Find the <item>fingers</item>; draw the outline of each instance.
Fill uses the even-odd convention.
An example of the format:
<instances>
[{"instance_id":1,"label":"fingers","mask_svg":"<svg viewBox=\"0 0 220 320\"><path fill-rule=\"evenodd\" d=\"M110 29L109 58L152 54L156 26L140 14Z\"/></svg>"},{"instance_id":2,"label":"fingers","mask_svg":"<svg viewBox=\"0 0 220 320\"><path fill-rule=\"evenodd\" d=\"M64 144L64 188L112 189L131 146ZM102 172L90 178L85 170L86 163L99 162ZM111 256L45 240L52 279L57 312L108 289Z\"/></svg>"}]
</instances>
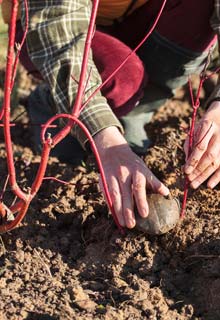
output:
<instances>
[{"instance_id":1,"label":"fingers","mask_svg":"<svg viewBox=\"0 0 220 320\"><path fill-rule=\"evenodd\" d=\"M114 177L110 178L112 179L109 178L108 187L109 194L112 201L113 207L119 223L122 227L126 227L122 209L121 193L120 192L119 184L116 178ZM103 184L100 175L99 177L99 185L102 192L105 198L106 203L107 201L106 196L104 190Z\"/></svg>"},{"instance_id":2,"label":"fingers","mask_svg":"<svg viewBox=\"0 0 220 320\"><path fill-rule=\"evenodd\" d=\"M151 190L156 193L158 193L164 196L167 196L169 193L169 189L153 174L147 167L146 169L146 175L147 187Z\"/></svg>"},{"instance_id":3,"label":"fingers","mask_svg":"<svg viewBox=\"0 0 220 320\"><path fill-rule=\"evenodd\" d=\"M120 187L118 181L115 177L112 177L110 181L109 179L109 190L110 196L112 200L113 208L114 206L115 213L118 219L119 224L123 227L127 226L126 225L126 224L123 213L123 209L121 193Z\"/></svg>"},{"instance_id":4,"label":"fingers","mask_svg":"<svg viewBox=\"0 0 220 320\"><path fill-rule=\"evenodd\" d=\"M218 184L219 184L220 180L220 170L219 168L209 180L207 184L208 187L212 189Z\"/></svg>"},{"instance_id":5,"label":"fingers","mask_svg":"<svg viewBox=\"0 0 220 320\"><path fill-rule=\"evenodd\" d=\"M192 152L185 164L185 173L188 175L192 173L197 166L200 160L206 151L209 144L210 140L212 137L215 129L213 124L212 122L208 120L204 120L197 126L195 136L194 143L194 147Z\"/></svg>"},{"instance_id":6,"label":"fingers","mask_svg":"<svg viewBox=\"0 0 220 320\"><path fill-rule=\"evenodd\" d=\"M120 193L122 206L121 206L123 217L125 222L125 226L128 228L132 228L134 227L136 223L134 214L133 205L132 191L131 184L131 176L128 171L126 167L120 167L119 170L118 180L120 189Z\"/></svg>"},{"instance_id":7,"label":"fingers","mask_svg":"<svg viewBox=\"0 0 220 320\"><path fill-rule=\"evenodd\" d=\"M119 223L122 227L132 228L136 225L134 210L134 199L137 207L138 214L144 218L148 216L149 211L146 194L146 187L156 193L159 193L163 195L169 195L169 189L162 184L153 174L146 166L143 171L142 165L140 171L140 167L134 168L132 174L128 171L126 167L121 167L118 172L117 177L115 176L107 177L108 183L108 187L110 195L117 218ZM102 183L100 183L102 191L103 191Z\"/></svg>"},{"instance_id":8,"label":"fingers","mask_svg":"<svg viewBox=\"0 0 220 320\"><path fill-rule=\"evenodd\" d=\"M118 174L117 179L115 176L111 176L113 177L107 179L108 181L108 187L109 193L111 198L115 213L118 219L119 224L123 227L132 228L134 227L136 223L133 208L133 204L130 178L123 168L121 168L122 172ZM102 184L100 181L101 190L104 191L103 188Z\"/></svg>"},{"instance_id":9,"label":"fingers","mask_svg":"<svg viewBox=\"0 0 220 320\"><path fill-rule=\"evenodd\" d=\"M191 187L196 188L215 172L218 168L220 164L220 145L217 140L216 138L213 138L210 143L205 153L191 174L187 175L190 182L191 180Z\"/></svg>"},{"instance_id":10,"label":"fingers","mask_svg":"<svg viewBox=\"0 0 220 320\"><path fill-rule=\"evenodd\" d=\"M111 147L109 145L106 149L103 145L108 142L104 141L100 142L101 147L99 146L99 142L96 141L97 147L105 172L106 179L108 186L109 194L111 198L115 213L118 219L119 224L128 228L133 228L136 224L134 212L134 199L136 204L138 212L142 217L146 217L148 214L148 206L146 198L146 187L152 191L164 195L168 195L169 191L151 172L146 166L144 162L135 154L131 150L127 144L118 144ZM108 141L112 139L112 134L108 137Z\"/></svg>"},{"instance_id":11,"label":"fingers","mask_svg":"<svg viewBox=\"0 0 220 320\"><path fill-rule=\"evenodd\" d=\"M152 191L156 193L160 193L160 194L165 196L169 194L169 189L158 180L148 168L145 168L145 175L141 172L137 171L133 178L133 192L138 211L138 212L143 218L147 217L149 213L149 209L147 201L146 190L146 186Z\"/></svg>"},{"instance_id":12,"label":"fingers","mask_svg":"<svg viewBox=\"0 0 220 320\"><path fill-rule=\"evenodd\" d=\"M200 174L202 175L197 176L194 180L190 180L191 182L191 187L195 189L211 176L216 170L219 167L216 164L212 163L209 167L205 168L207 169L205 170Z\"/></svg>"},{"instance_id":13,"label":"fingers","mask_svg":"<svg viewBox=\"0 0 220 320\"><path fill-rule=\"evenodd\" d=\"M145 218L148 216L149 210L146 194L146 178L142 173L138 172L134 175L133 180L133 192L137 208L139 214L144 218Z\"/></svg>"}]
</instances>

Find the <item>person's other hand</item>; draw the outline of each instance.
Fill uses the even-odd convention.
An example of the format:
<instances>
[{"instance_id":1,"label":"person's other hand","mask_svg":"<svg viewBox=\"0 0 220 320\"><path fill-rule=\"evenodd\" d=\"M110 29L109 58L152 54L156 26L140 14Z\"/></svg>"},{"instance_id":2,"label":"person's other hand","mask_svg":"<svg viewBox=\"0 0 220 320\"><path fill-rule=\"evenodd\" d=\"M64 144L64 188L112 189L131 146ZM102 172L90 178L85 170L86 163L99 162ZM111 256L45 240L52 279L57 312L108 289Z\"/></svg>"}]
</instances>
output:
<instances>
[{"instance_id":1,"label":"person's other hand","mask_svg":"<svg viewBox=\"0 0 220 320\"><path fill-rule=\"evenodd\" d=\"M119 131L117 127L109 127L104 129L95 135L94 139L103 165L108 187L115 211L120 225L123 227L133 228L136 222L134 212L134 200L135 202L140 216L144 217L148 217L148 206L146 198L146 188L154 192L165 196L169 194L168 188L157 179L152 172L148 169L143 161L137 155L133 153L126 141Z\"/></svg>"},{"instance_id":2,"label":"person's other hand","mask_svg":"<svg viewBox=\"0 0 220 320\"><path fill-rule=\"evenodd\" d=\"M209 178L207 185L208 187L213 188L220 182L220 102L214 102L202 118L195 127L195 131L194 144L191 154L186 162L184 169L185 173L188 177L191 187L195 189L199 186L206 180ZM188 151L189 138L187 138L184 147L186 156Z\"/></svg>"}]
</instances>

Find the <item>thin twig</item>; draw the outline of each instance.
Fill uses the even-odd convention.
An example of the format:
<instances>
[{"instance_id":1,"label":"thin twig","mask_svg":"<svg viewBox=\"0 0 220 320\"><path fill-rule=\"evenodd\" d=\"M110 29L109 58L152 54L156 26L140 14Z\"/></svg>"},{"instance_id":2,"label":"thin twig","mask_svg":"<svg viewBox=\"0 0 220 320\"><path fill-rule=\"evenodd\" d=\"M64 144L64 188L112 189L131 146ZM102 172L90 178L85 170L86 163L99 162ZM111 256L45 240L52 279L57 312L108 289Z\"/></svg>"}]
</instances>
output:
<instances>
[{"instance_id":1,"label":"thin twig","mask_svg":"<svg viewBox=\"0 0 220 320\"><path fill-rule=\"evenodd\" d=\"M3 250L3 254L7 253L6 252L6 250L5 245L1 236L0 235L0 240Z\"/></svg>"},{"instance_id":2,"label":"thin twig","mask_svg":"<svg viewBox=\"0 0 220 320\"><path fill-rule=\"evenodd\" d=\"M45 268L50 277L53 278L53 276L52 275L49 267L42 258L36 248L34 248L34 252L36 253L39 258L39 259Z\"/></svg>"}]
</instances>

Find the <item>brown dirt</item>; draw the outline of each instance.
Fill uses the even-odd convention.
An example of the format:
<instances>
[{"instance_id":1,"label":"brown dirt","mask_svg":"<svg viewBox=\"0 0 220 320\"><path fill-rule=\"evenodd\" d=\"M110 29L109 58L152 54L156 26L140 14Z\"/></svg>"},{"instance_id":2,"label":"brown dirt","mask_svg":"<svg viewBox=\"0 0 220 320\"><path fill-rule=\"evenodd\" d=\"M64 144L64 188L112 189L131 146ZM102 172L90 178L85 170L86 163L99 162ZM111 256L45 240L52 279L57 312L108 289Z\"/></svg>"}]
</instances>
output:
<instances>
[{"instance_id":1,"label":"brown dirt","mask_svg":"<svg viewBox=\"0 0 220 320\"><path fill-rule=\"evenodd\" d=\"M58 177L70 182L68 186L52 181L45 181L33 202L24 220L18 228L1 236L0 251L0 319L61 320L85 319L128 320L140 319L163 320L209 320L220 319L220 238L219 233L220 221L219 186L213 191L207 189L205 184L196 191L190 191L185 219L172 231L165 235L157 237L152 237L132 231L127 232L125 236L120 235L107 212L107 208L97 186L98 177L91 160L86 168L74 168L51 158L48 165L47 175ZM162 107L147 130L155 145L149 151L144 159L156 175L169 186L173 194L182 200L183 192L183 177L180 170L184 162L183 145L185 134L182 128L187 126L191 110L188 101L187 91L180 91L173 101ZM23 125L27 122L26 116L19 120L20 124L13 131L14 149L19 183L24 187L28 186L37 168L40 158L33 155L30 139L31 133L28 127ZM6 168L3 138L1 133L0 155L1 189L6 177ZM27 82L21 82L18 88L27 88ZM209 83L205 96L213 83ZM6 196L10 201L10 192ZM19 108L13 112L20 113Z\"/></svg>"}]
</instances>

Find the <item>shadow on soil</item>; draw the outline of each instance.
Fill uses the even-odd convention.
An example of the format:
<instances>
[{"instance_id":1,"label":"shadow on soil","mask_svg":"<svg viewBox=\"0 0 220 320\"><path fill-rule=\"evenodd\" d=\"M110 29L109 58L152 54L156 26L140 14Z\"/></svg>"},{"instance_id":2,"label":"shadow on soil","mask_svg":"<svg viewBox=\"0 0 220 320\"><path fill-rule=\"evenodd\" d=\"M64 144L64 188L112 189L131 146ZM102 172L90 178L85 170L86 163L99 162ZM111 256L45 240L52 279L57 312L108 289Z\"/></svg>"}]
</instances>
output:
<instances>
[{"instance_id":1,"label":"shadow on soil","mask_svg":"<svg viewBox=\"0 0 220 320\"><path fill-rule=\"evenodd\" d=\"M96 293L95 302L105 307L109 304L120 309L125 305L135 306L140 312L142 317L151 317L153 308L160 308L162 315L168 309L178 314L185 314L186 319L195 319L192 317L202 317L198 319L212 320L219 319L220 309L220 258L220 240L213 239L206 243L201 244L201 240L181 248L181 240L175 232L156 238L142 235L138 235L134 232L130 232L123 238L113 226L111 221L104 216L104 212L99 212L95 218L90 215L82 226L82 215L74 213L68 217L64 217L60 220L47 220L43 228L40 220L45 222L45 218L40 212L36 213L30 212L26 219L27 226L19 228L13 231L10 250L13 250L13 242L18 237L33 250L40 248L43 252L48 250L61 256L62 261L68 264L69 269L75 268L80 272L77 276L84 290L92 290ZM26 319L45 319L52 320L57 318L33 313ZM58 265L54 270L52 265L50 269L52 274L57 271ZM37 224L35 219L35 214L39 215Z\"/></svg>"}]
</instances>

